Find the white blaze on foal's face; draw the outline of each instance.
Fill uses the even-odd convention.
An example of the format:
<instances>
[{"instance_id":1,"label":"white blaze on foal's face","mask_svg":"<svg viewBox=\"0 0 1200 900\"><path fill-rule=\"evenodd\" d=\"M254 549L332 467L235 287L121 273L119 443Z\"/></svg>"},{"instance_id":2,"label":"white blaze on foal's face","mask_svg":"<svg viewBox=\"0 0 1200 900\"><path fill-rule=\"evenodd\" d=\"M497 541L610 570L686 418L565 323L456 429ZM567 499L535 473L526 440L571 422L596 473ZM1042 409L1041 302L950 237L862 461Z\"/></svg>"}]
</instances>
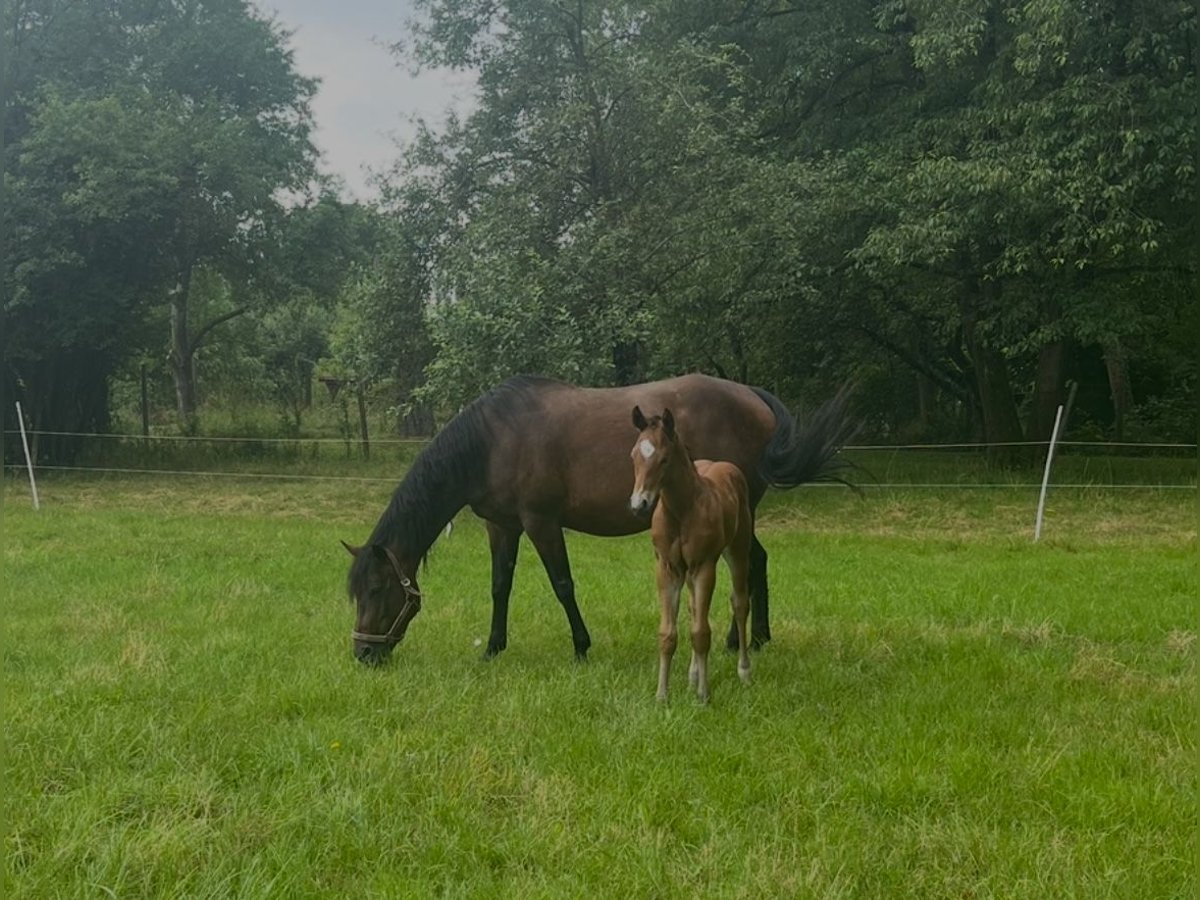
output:
<instances>
[{"instance_id":1,"label":"white blaze on foal's face","mask_svg":"<svg viewBox=\"0 0 1200 900\"><path fill-rule=\"evenodd\" d=\"M657 499L659 478L663 454L654 441L643 432L638 438L631 452L634 471L634 488L630 498L630 510L636 514L645 515L650 513Z\"/></svg>"}]
</instances>

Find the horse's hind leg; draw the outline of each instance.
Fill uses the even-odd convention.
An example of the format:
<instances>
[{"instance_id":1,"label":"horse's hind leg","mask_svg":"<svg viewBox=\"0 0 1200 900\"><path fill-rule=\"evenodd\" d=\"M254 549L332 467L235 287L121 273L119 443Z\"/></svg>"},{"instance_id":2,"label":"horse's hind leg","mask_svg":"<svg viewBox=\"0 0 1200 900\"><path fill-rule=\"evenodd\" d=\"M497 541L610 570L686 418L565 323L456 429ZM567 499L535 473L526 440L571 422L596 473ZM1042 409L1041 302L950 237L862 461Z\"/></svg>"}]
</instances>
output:
<instances>
[{"instance_id":1,"label":"horse's hind leg","mask_svg":"<svg viewBox=\"0 0 1200 900\"><path fill-rule=\"evenodd\" d=\"M504 527L490 521L486 521L492 565L492 600L493 604L491 628L484 656L485 659L494 657L506 648L508 608L517 556L520 544L521 530Z\"/></svg>"},{"instance_id":2,"label":"horse's hind leg","mask_svg":"<svg viewBox=\"0 0 1200 900\"><path fill-rule=\"evenodd\" d=\"M751 663L748 651L747 632L747 622L750 605L750 599L748 579L749 567L748 552L744 549L729 548L724 555L730 570L732 583L731 606L733 617L733 628L736 634L738 659L738 674L743 683L749 683Z\"/></svg>"},{"instance_id":3,"label":"horse's hind leg","mask_svg":"<svg viewBox=\"0 0 1200 900\"><path fill-rule=\"evenodd\" d=\"M571 628L576 660L585 661L591 642L589 634L578 607L564 537L560 526L557 522L538 517L532 518L522 523L542 561L556 596L563 607Z\"/></svg>"},{"instance_id":4,"label":"horse's hind leg","mask_svg":"<svg viewBox=\"0 0 1200 900\"><path fill-rule=\"evenodd\" d=\"M750 646L754 649L760 649L772 639L769 620L769 596L767 574L767 553L756 536L752 536L749 551L749 572L748 577L752 625L751 625ZM738 649L738 640L736 622L731 622L726 641L727 650L734 651Z\"/></svg>"}]
</instances>

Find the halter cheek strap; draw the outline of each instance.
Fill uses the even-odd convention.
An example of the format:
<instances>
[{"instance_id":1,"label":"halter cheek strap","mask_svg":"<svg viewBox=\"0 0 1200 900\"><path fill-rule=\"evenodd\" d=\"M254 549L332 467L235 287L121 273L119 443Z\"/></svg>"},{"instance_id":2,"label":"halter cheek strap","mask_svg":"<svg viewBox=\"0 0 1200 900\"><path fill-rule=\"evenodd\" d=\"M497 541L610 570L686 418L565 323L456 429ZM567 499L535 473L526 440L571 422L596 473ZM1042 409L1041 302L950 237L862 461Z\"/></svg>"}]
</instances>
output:
<instances>
[{"instance_id":1,"label":"halter cheek strap","mask_svg":"<svg viewBox=\"0 0 1200 900\"><path fill-rule=\"evenodd\" d=\"M413 617L420 611L423 596L404 573L397 558L391 549L387 547L382 547L406 595L406 601L398 613L391 626L385 634L377 634L352 631L351 635L353 640L360 642L373 643L394 643L398 640L395 635L402 622L406 622ZM410 617L408 613L415 605L415 609Z\"/></svg>"}]
</instances>

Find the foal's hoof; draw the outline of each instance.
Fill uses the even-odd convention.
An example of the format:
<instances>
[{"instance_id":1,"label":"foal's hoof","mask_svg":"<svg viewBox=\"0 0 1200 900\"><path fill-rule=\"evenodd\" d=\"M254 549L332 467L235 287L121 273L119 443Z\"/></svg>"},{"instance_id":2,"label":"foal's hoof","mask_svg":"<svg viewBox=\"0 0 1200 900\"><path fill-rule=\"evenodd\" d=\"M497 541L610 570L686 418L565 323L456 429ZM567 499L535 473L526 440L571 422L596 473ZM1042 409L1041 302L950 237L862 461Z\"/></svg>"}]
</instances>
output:
<instances>
[{"instance_id":1,"label":"foal's hoof","mask_svg":"<svg viewBox=\"0 0 1200 900\"><path fill-rule=\"evenodd\" d=\"M771 639L771 635L752 635L750 641L750 649L757 651L762 650Z\"/></svg>"}]
</instances>

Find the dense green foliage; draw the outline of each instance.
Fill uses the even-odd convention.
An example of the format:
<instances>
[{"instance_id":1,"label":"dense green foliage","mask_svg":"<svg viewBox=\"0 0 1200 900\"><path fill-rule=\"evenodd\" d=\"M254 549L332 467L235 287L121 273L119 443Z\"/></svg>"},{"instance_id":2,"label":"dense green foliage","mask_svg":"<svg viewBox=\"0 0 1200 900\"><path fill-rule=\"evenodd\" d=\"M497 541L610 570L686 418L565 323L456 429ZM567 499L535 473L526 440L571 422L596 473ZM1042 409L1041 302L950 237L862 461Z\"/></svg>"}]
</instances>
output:
<instances>
[{"instance_id":1,"label":"dense green foliage","mask_svg":"<svg viewBox=\"0 0 1200 900\"><path fill-rule=\"evenodd\" d=\"M437 357L429 375L434 395L461 401L515 367L597 382L626 381L695 367L769 385L791 398L852 376L866 384L882 427L935 429L940 413L992 441L1045 437L1068 378L1084 383L1084 407L1121 433L1135 397L1177 400L1194 391L1195 294L1195 10L1191 4L1076 3L1062 0L843 2L569 3L426 0L426 23L406 52L421 63L477 68L480 105L468 118L418 144L394 196L398 214L429 235Z\"/></svg>"},{"instance_id":2,"label":"dense green foliage","mask_svg":"<svg viewBox=\"0 0 1200 900\"><path fill-rule=\"evenodd\" d=\"M269 247L283 212L279 193L305 187L312 175L309 102L315 84L296 73L282 32L242 0L168 3L139 0L79 4L62 0L17 0L5 4L4 223L8 240L4 265L5 382L10 394L20 393L35 423L60 430L89 430L106 425L108 380L131 355L143 349L160 358L165 343L181 416L189 426L196 409L195 357L217 326L246 312L266 291ZM226 301L199 319L196 307ZM69 452L68 441L43 450Z\"/></svg>"},{"instance_id":3,"label":"dense green foliage","mask_svg":"<svg viewBox=\"0 0 1200 900\"><path fill-rule=\"evenodd\" d=\"M1195 509L1190 497L1153 492L1054 494L1046 543L1028 545L1033 492L867 495L817 489L772 496L759 530L772 559L774 643L753 658L754 683L743 689L726 654L714 659L712 707L702 708L681 690L665 708L654 702L657 618L649 537L571 540L581 605L597 642L586 667L573 664L566 622L529 547L516 577L509 650L490 664L478 659L489 616L486 537L470 515L437 547L422 581L427 604L389 667L372 672L351 659L343 578L347 557L334 538L362 539L391 487L379 484L71 479L43 484L44 509L35 515L19 482L6 496L5 874L10 896L273 897L702 897L1185 897L1195 893Z\"/></svg>"},{"instance_id":4,"label":"dense green foliage","mask_svg":"<svg viewBox=\"0 0 1200 900\"><path fill-rule=\"evenodd\" d=\"M375 208L343 202L315 178L308 103L316 85L295 70L284 31L242 0L15 0L5 6L5 380L41 429L90 430L106 426L113 382L126 394L143 363L156 387L169 382L179 425L194 430L198 404L252 396L275 404L287 432L301 432L315 373L345 385L362 421L384 406L408 433L425 432L472 397L514 371L538 372L593 384L625 383L695 369L768 386L790 403L816 400L851 379L875 438L1043 440L1071 382L1079 386L1072 423L1092 436L1194 439L1199 301L1196 266L1196 4L1115 0L705 0L701 1L421 0L409 38L395 49L406 64L460 68L476 75L479 91L469 111L419 135L405 151ZM77 450L49 438L38 449L47 460Z\"/></svg>"}]
</instances>

